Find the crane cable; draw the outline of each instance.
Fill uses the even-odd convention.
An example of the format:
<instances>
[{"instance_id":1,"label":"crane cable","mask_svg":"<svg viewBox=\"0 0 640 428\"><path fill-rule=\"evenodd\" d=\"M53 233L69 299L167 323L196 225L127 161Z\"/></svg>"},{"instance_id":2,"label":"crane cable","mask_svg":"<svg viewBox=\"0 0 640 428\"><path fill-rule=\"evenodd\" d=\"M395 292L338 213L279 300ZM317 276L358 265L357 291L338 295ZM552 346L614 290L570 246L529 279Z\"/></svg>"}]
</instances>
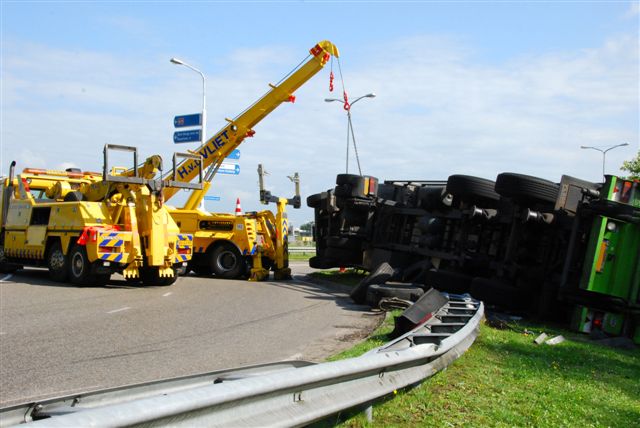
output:
<instances>
[{"instance_id":1,"label":"crane cable","mask_svg":"<svg viewBox=\"0 0 640 428\"><path fill-rule=\"evenodd\" d=\"M341 68L340 58L337 58L338 67L340 78L341 83L343 91L343 98L344 102L343 107L347 114L348 119L347 140L347 166L346 171L348 174L348 155L349 137L349 133L351 134L351 138L353 142L355 156L358 168L359 175L362 176L362 172L356 143L355 136L352 123L350 110L351 106L348 99L348 95L345 88L344 80Z\"/></svg>"}]
</instances>

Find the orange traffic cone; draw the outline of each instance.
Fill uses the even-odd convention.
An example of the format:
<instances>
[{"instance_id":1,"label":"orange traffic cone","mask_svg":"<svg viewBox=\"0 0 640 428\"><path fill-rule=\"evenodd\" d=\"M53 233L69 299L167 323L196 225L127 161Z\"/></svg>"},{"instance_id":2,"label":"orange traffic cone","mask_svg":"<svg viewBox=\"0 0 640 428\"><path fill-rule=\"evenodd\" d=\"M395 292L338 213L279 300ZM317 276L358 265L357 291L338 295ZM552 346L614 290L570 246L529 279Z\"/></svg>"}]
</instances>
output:
<instances>
[{"instance_id":1,"label":"orange traffic cone","mask_svg":"<svg viewBox=\"0 0 640 428\"><path fill-rule=\"evenodd\" d=\"M242 210L239 197L237 198L235 210L235 215L237 216L241 216L242 214Z\"/></svg>"}]
</instances>

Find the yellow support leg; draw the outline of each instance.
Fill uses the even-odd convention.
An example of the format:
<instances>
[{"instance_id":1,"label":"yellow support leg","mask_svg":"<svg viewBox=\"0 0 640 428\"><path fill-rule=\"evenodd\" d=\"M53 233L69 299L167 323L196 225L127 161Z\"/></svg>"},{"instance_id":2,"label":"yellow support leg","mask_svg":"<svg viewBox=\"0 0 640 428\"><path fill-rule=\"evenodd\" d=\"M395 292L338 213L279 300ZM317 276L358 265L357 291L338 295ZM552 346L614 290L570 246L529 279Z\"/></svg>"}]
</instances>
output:
<instances>
[{"instance_id":1,"label":"yellow support leg","mask_svg":"<svg viewBox=\"0 0 640 428\"><path fill-rule=\"evenodd\" d=\"M269 271L263 267L262 262L262 252L260 248L252 258L252 266L249 279L251 281L261 281L268 280L269 276Z\"/></svg>"}]
</instances>

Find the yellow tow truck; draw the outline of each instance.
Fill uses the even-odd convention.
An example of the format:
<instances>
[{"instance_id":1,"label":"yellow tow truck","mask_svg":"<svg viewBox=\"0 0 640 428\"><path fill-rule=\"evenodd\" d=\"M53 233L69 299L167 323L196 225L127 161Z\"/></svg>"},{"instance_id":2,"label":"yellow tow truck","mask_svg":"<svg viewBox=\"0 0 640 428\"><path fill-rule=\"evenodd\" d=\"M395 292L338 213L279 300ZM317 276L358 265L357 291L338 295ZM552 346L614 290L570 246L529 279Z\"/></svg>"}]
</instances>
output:
<instances>
[{"instance_id":1,"label":"yellow tow truck","mask_svg":"<svg viewBox=\"0 0 640 428\"><path fill-rule=\"evenodd\" d=\"M192 153L202 157L202 166L205 170L202 189L193 191L182 208L173 208L169 211L183 233L192 234L194 239L194 254L188 268L200 275L214 274L222 278L238 278L246 276L254 280L268 279L269 268L273 268L275 279L290 277L286 254L287 237L285 204L278 203L278 215L265 211L237 216L225 213L209 213L198 209L211 184L212 180L226 157L247 138L256 134L252 128L282 103L295 101L294 92L324 67L332 56L339 58L339 51L330 41L321 41L310 49L308 58L277 85L270 84L270 90L261 98L234 119L226 119L227 125ZM192 159L186 159L172 171L176 181L189 182L197 177L197 162ZM177 188L165 188L164 197L167 201L177 192Z\"/></svg>"},{"instance_id":2,"label":"yellow tow truck","mask_svg":"<svg viewBox=\"0 0 640 428\"><path fill-rule=\"evenodd\" d=\"M158 156L151 156L139 167L137 161L137 149L133 147L105 144L103 174L70 169L63 171L27 168L21 174L15 175L15 161L11 164L9 176L3 180L0 189L0 272L12 272L24 266L46 266L53 280L81 285L104 285L113 273L119 272L130 281L141 280L146 285L169 285L175 282L177 270L192 258L193 236L181 232L164 205L162 191L168 187L200 189L201 183L185 183L154 178L162 170L162 159ZM129 169L120 167L108 168L108 153L114 150L133 153L133 167ZM189 154L175 154L174 162L185 157L200 163L199 157Z\"/></svg>"}]
</instances>

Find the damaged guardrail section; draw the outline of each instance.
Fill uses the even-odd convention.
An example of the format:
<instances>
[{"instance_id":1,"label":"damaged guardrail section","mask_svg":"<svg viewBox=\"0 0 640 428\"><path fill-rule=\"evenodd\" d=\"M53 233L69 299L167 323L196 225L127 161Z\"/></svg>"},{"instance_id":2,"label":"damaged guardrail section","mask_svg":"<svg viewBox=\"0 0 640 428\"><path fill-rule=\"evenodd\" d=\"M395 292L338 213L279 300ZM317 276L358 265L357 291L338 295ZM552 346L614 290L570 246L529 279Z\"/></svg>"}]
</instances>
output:
<instances>
[{"instance_id":1,"label":"damaged guardrail section","mask_svg":"<svg viewBox=\"0 0 640 428\"><path fill-rule=\"evenodd\" d=\"M0 421L4 427L26 422L30 425L53 427L84 426L131 426L135 425L164 426L301 426L317 421L343 410L367 404L398 389L415 384L445 368L469 348L477 336L484 311L483 304L467 296L445 296L446 303L436 310L423 316L427 321L394 340L359 357L333 362L318 364L280 362L271 368L264 366L257 370L240 369L216 376L208 374L186 378L176 387L176 379L129 387L130 394L125 387L101 394L110 395L102 401L100 392L29 404L0 410ZM113 391L118 391L116 400Z\"/></svg>"}]
</instances>

